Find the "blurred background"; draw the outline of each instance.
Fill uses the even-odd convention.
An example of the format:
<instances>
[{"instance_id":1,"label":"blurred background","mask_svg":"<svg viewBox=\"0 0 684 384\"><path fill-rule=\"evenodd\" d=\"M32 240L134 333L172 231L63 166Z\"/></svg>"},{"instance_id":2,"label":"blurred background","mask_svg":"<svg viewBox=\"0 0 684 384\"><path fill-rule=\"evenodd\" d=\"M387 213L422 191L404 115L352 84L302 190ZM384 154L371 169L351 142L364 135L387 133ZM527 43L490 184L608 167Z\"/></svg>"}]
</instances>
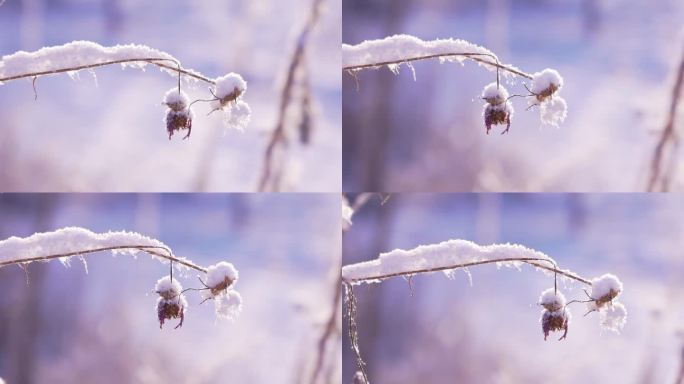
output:
<instances>
[{"instance_id":1,"label":"blurred background","mask_svg":"<svg viewBox=\"0 0 684 384\"><path fill-rule=\"evenodd\" d=\"M324 383L340 383L341 355L338 332L333 346L320 357L318 345L325 324L331 313L338 314L331 299L336 288L341 254L339 195L245 194L158 195L100 194L56 195L0 194L0 239L70 226L81 226L96 232L115 230L137 231L162 241L178 254L205 266L224 260L233 263L241 275L235 287L243 298L243 311L236 321L217 321L212 302L201 304L199 294L188 292L189 309L182 327L174 330L175 321L168 322L160 331L156 310L157 295L153 291L157 279L168 274L168 266L140 253L136 259L103 252L87 257L88 272L76 258L69 269L58 262L29 264L25 271L15 265L0 269L0 375L8 384L31 383L309 383L312 366L322 359ZM178 278L186 288L200 285L194 272ZM339 328L339 317L333 324Z\"/></svg>"},{"instance_id":2,"label":"blurred background","mask_svg":"<svg viewBox=\"0 0 684 384\"><path fill-rule=\"evenodd\" d=\"M264 167L264 150L278 120L283 120L288 140L277 163L283 163L276 190L339 191L341 182L340 34L341 8L339 0L239 1L186 2L115 0L11 0L0 6L0 55L82 40L90 40L106 46L131 43L142 44L165 51L176 57L184 67L195 69L210 77L221 76L231 71L239 73L249 82L245 98L252 110L252 119L245 132L223 130L221 113L206 116L210 109L206 102L193 106L196 115L190 140L183 140L177 135L169 142L164 123L165 107L161 105L165 92L175 85L175 79L149 65L144 72L114 66L95 69L96 81L88 71L81 71L76 79L63 75L40 78L36 82L39 100L35 101L30 79L10 82L0 86L0 188L4 191L126 191L130 192L205 191L254 191ZM278 117L281 93L298 37L317 2L321 12L306 43L306 55L299 68L294 91L288 99L289 108L283 119ZM210 97L203 83L194 88L184 87L192 99Z\"/></svg>"},{"instance_id":3,"label":"blurred background","mask_svg":"<svg viewBox=\"0 0 684 384\"><path fill-rule=\"evenodd\" d=\"M473 284L469 284L467 274L460 270L450 279L441 273L416 276L412 279L413 295L406 280L397 277L378 284L356 286L360 347L372 383L640 383L673 383L684 363L684 260L681 243L684 232L684 201L677 195L610 194L397 194L381 207L378 199L371 200L354 214L352 227L344 234L344 265L376 258L379 253L398 248L409 249L450 239L467 239L481 244L518 243L545 253L555 259L561 267L592 279L606 273L616 274L624 284L624 292L618 300L628 308L627 324L620 335L601 330L596 312L583 317L585 305L571 304L572 319L567 339L559 342L560 333L553 333L544 341L537 302L542 291L553 286L553 278L528 267L498 269L493 265L470 268ZM356 368L345 329L343 356L343 383L350 383ZM584 298L583 285L559 282L559 286L569 300Z\"/></svg>"},{"instance_id":4,"label":"blurred background","mask_svg":"<svg viewBox=\"0 0 684 384\"><path fill-rule=\"evenodd\" d=\"M536 72L548 67L558 69L566 82L560 94L568 103L568 117L559 129L541 126L537 110L525 111L526 101L513 99L515 111L510 132L502 136L497 133L504 129L499 126L488 137L485 133L480 96L484 86L495 80L495 75L473 63L441 65L435 60L414 63L417 82L405 65L396 77L388 69L362 71L358 75L359 91L352 76L343 74L343 189L350 192L373 191L598 191L642 191L646 189L651 158L658 135L666 123L676 71L684 57L684 2L677 0L640 1L632 0L454 0L344 0L343 5L343 42L349 45L404 32L426 40L441 38L460 38L491 49L505 63L510 63L528 72ZM679 178L672 182L672 189L683 189L682 167L678 167ZM521 93L525 90L519 82L507 85L511 93ZM678 128L683 126L684 108L680 108Z\"/></svg>"}]
</instances>

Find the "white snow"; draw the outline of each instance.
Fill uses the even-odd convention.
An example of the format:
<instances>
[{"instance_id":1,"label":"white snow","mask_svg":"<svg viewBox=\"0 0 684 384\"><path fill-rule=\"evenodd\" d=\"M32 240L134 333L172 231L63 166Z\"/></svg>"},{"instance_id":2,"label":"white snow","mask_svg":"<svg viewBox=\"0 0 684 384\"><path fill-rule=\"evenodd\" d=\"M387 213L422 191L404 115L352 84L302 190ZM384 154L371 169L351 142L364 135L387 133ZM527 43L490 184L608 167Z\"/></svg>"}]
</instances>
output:
<instances>
[{"instance_id":1,"label":"white snow","mask_svg":"<svg viewBox=\"0 0 684 384\"><path fill-rule=\"evenodd\" d=\"M493 82L484 87L482 94L482 98L490 104L495 105L501 104L507 101L509 94L505 87L501 85L497 86L497 82Z\"/></svg>"},{"instance_id":2,"label":"white snow","mask_svg":"<svg viewBox=\"0 0 684 384\"><path fill-rule=\"evenodd\" d=\"M490 61L496 61L494 53L485 48L464 40L456 39L440 39L425 41L411 35L402 34L387 37L383 39L373 40L367 40L357 45L342 44L342 68L391 62L402 62L414 58L429 56L462 53L484 54L489 56L479 56L479 58ZM463 56L445 56L440 61L453 61L462 62L468 58ZM491 70L495 70L494 66L484 65ZM396 74L396 64L393 70Z\"/></svg>"},{"instance_id":3,"label":"white snow","mask_svg":"<svg viewBox=\"0 0 684 384\"><path fill-rule=\"evenodd\" d=\"M540 119L542 123L548 125L552 126L557 127L564 121L567 115L567 105L565 101L562 97L558 96L554 96L554 97L544 102L540 103L539 107Z\"/></svg>"},{"instance_id":4,"label":"white snow","mask_svg":"<svg viewBox=\"0 0 684 384\"><path fill-rule=\"evenodd\" d=\"M422 245L410 250L397 249L382 254L375 260L348 265L342 268L343 280L356 284L374 282L378 282L377 277L400 273L409 274L430 269L445 268L469 263L507 259L521 259L530 258L541 259L538 264L547 264L550 268L553 263L553 259L541 252L516 244L498 244L482 246L467 240L449 240L436 244ZM521 261L500 261L498 265L513 267L520 267ZM362 281L359 279L372 279Z\"/></svg>"},{"instance_id":5,"label":"white snow","mask_svg":"<svg viewBox=\"0 0 684 384\"><path fill-rule=\"evenodd\" d=\"M19 51L12 54L3 56L0 62L0 79L29 73L44 72L70 68L76 68L94 64L99 64L113 61L133 59L164 59L163 64L176 68L176 64L168 60L178 61L171 54L143 45L130 44L105 47L91 41L73 41L73 42L58 46L45 47L33 52ZM126 63L121 65L143 68L147 63L143 62ZM177 76L178 72L170 69L163 70L171 75ZM183 76L187 80L191 80L187 76Z\"/></svg>"},{"instance_id":6,"label":"white snow","mask_svg":"<svg viewBox=\"0 0 684 384\"><path fill-rule=\"evenodd\" d=\"M605 274L597 278L592 279L592 288L590 294L593 300L598 300L612 296L613 299L621 293L623 289L623 285L621 281L615 275L611 274Z\"/></svg>"},{"instance_id":7,"label":"white snow","mask_svg":"<svg viewBox=\"0 0 684 384\"><path fill-rule=\"evenodd\" d=\"M547 310L552 312L557 311L564 307L566 304L566 299L564 295L559 291L558 291L553 288L550 288L544 291L543 291L539 299L539 304L543 306Z\"/></svg>"},{"instance_id":8,"label":"white snow","mask_svg":"<svg viewBox=\"0 0 684 384\"><path fill-rule=\"evenodd\" d=\"M205 284L210 287L215 287L223 283L228 279L232 283L228 284L232 286L237 282L239 275L237 270L232 263L223 261L218 263L207 268L207 272Z\"/></svg>"},{"instance_id":9,"label":"white snow","mask_svg":"<svg viewBox=\"0 0 684 384\"><path fill-rule=\"evenodd\" d=\"M223 76L216 78L215 81L214 93L219 99L223 99L237 91L237 95L242 95L246 91L247 85L245 81L242 76L236 73L231 72Z\"/></svg>"},{"instance_id":10,"label":"white snow","mask_svg":"<svg viewBox=\"0 0 684 384\"><path fill-rule=\"evenodd\" d=\"M249 123L251 119L251 109L247 103L241 100L237 100L236 102L232 103L231 107L227 109L224 108L224 114L223 123L226 128L231 128L243 131Z\"/></svg>"},{"instance_id":11,"label":"white snow","mask_svg":"<svg viewBox=\"0 0 684 384\"><path fill-rule=\"evenodd\" d=\"M189 99L186 93L182 91L180 93L177 87L173 87L167 92L164 97L164 104L174 111L181 111L187 108L189 104Z\"/></svg>"},{"instance_id":12,"label":"white snow","mask_svg":"<svg viewBox=\"0 0 684 384\"><path fill-rule=\"evenodd\" d=\"M172 279L168 276L164 276L158 280L155 286L155 292L166 299L170 299L180 295L182 290L182 286L177 279L170 280Z\"/></svg>"},{"instance_id":13,"label":"white snow","mask_svg":"<svg viewBox=\"0 0 684 384\"><path fill-rule=\"evenodd\" d=\"M552 84L557 88L561 88L563 85L563 79L559 73L553 69L547 68L542 71L533 74L533 80L531 88L531 91L536 94L539 94L550 88Z\"/></svg>"},{"instance_id":14,"label":"white snow","mask_svg":"<svg viewBox=\"0 0 684 384\"><path fill-rule=\"evenodd\" d=\"M215 310L216 316L223 319L234 320L238 317L242 310L242 297L238 292L230 289L227 293L219 296L215 300Z\"/></svg>"},{"instance_id":15,"label":"white snow","mask_svg":"<svg viewBox=\"0 0 684 384\"><path fill-rule=\"evenodd\" d=\"M626 323L627 313L626 307L622 303L618 302L614 302L610 305L607 305L599 312L601 327L608 330L618 333L623 329Z\"/></svg>"}]
</instances>

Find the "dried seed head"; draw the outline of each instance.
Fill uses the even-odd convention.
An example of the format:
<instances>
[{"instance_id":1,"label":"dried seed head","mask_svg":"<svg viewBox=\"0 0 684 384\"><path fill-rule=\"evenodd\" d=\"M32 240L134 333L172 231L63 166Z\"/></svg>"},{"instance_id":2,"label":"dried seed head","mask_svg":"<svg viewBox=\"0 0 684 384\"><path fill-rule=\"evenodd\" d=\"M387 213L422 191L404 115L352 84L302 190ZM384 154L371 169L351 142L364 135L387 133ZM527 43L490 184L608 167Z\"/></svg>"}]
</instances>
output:
<instances>
[{"instance_id":1,"label":"dried seed head","mask_svg":"<svg viewBox=\"0 0 684 384\"><path fill-rule=\"evenodd\" d=\"M158 280L155 286L155 292L159 294L162 298L167 299L172 299L180 295L182 288L181 284L176 280L172 280L169 276L165 276Z\"/></svg>"},{"instance_id":2,"label":"dried seed head","mask_svg":"<svg viewBox=\"0 0 684 384\"><path fill-rule=\"evenodd\" d=\"M168 275L156 281L155 290L160 296L157 301L157 308L158 318L161 328L166 320L180 318L180 322L176 328L182 326L184 318L185 311L187 307L187 302L185 298L182 294L182 285L176 280L172 280Z\"/></svg>"},{"instance_id":3,"label":"dried seed head","mask_svg":"<svg viewBox=\"0 0 684 384\"><path fill-rule=\"evenodd\" d=\"M171 109L169 109L166 114L165 121L170 140L175 131L188 130L187 134L184 138L189 137L192 127L193 112L189 109L178 111Z\"/></svg>"},{"instance_id":4,"label":"dried seed head","mask_svg":"<svg viewBox=\"0 0 684 384\"><path fill-rule=\"evenodd\" d=\"M543 306L547 311L552 312L558 311L562 309L566 304L566 300L565 296L554 288L550 288L542 292L539 300L539 304Z\"/></svg>"},{"instance_id":5,"label":"dried seed head","mask_svg":"<svg viewBox=\"0 0 684 384\"><path fill-rule=\"evenodd\" d=\"M232 287L236 282L239 276L237 269L231 263L223 261L211 266L207 269L206 284L210 291L212 298L227 292L228 288Z\"/></svg>"},{"instance_id":6,"label":"dried seed head","mask_svg":"<svg viewBox=\"0 0 684 384\"><path fill-rule=\"evenodd\" d=\"M510 120L513 113L513 109L507 101L502 104L494 105L487 103L483 112L487 135L491 129L492 125L501 125L506 124L506 129L501 133L506 133L510 127Z\"/></svg>"},{"instance_id":7,"label":"dried seed head","mask_svg":"<svg viewBox=\"0 0 684 384\"><path fill-rule=\"evenodd\" d=\"M247 85L243 78L238 74L232 72L224 76L217 78L215 81L214 93L218 100L217 99L219 105L218 109L222 109L231 106L231 104L237 101L244 93L246 91Z\"/></svg>"},{"instance_id":8,"label":"dried seed head","mask_svg":"<svg viewBox=\"0 0 684 384\"><path fill-rule=\"evenodd\" d=\"M595 310L599 309L619 296L623 289L623 285L619 279L615 275L609 274L605 274L592 280L592 289L590 295L593 302L594 308L589 308Z\"/></svg>"},{"instance_id":9,"label":"dried seed head","mask_svg":"<svg viewBox=\"0 0 684 384\"><path fill-rule=\"evenodd\" d=\"M535 96L538 102L541 103L550 97L560 89L563 85L563 79L557 71L552 69L547 68L540 72L533 74L533 79L531 91Z\"/></svg>"},{"instance_id":10,"label":"dried seed head","mask_svg":"<svg viewBox=\"0 0 684 384\"><path fill-rule=\"evenodd\" d=\"M557 311L542 310L542 316L541 318L542 328L544 335L544 339L546 340L550 332L564 331L563 335L559 340L563 339L567 336L569 321L570 323L570 312L564 308Z\"/></svg>"}]
</instances>

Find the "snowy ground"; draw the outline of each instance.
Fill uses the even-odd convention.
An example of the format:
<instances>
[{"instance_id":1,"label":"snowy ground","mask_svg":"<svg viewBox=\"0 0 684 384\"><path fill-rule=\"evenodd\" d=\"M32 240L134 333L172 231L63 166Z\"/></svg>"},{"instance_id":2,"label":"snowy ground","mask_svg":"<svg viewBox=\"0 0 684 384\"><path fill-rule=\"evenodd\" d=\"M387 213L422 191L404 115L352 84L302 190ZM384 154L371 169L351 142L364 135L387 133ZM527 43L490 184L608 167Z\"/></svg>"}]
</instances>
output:
<instances>
[{"instance_id":1,"label":"snowy ground","mask_svg":"<svg viewBox=\"0 0 684 384\"><path fill-rule=\"evenodd\" d=\"M383 283L358 286L355 291L359 300L361 349L368 364L372 381L399 383L438 383L457 381L467 383L571 383L586 382L661 383L673 382L680 365L684 339L681 271L684 267L680 241L684 226L680 213L684 207L681 197L674 195L473 195L394 195L384 207L371 202L354 215L354 225L345 233L344 264L374 259L378 252L440 242L452 238L468 239L483 244L512 242L525 245L550 255L562 266L592 279L608 272L618 275L624 284L624 294L620 299L628 308L627 324L620 336L601 329L595 313L585 316L583 305L569 306L573 316L566 341L556 341L560 334L552 334L544 341L536 303L541 292L553 285L553 279L525 266L520 270L487 266L471 268L473 286L469 285L467 273L457 272L452 280L440 273L412 278L413 294L404 278L394 278ZM343 382L349 382L355 369L353 357L345 340ZM585 298L580 284L560 284L568 300Z\"/></svg>"},{"instance_id":2,"label":"snowy ground","mask_svg":"<svg viewBox=\"0 0 684 384\"><path fill-rule=\"evenodd\" d=\"M121 70L118 66L96 70L97 83L87 71L74 80L65 74L37 80L38 100L34 101L30 79L0 85L2 143L0 148L0 187L7 191L254 191L262 167L263 155L269 134L275 126L281 81L294 44L293 39L309 13L310 2L278 1L251 3L227 0L208 4L169 4L165 2L103 1L26 2L38 5L21 7L14 1L0 6L0 53L5 54L78 40L89 40L105 45L132 43L143 44L171 53L187 66L215 78L231 71L241 73L250 84L245 99L252 108L252 121L244 132L224 130L219 113L208 117L209 105L195 106L196 115L190 140L168 140L163 122L165 108L160 104L166 91L174 85L173 79L151 67L144 73L134 69ZM297 143L296 132L291 132L290 159L285 176L285 190L339 191L341 162L339 45L341 12L339 1L326 1L318 27L313 34L308 58L316 112L312 142L307 147ZM206 98L209 94L203 85L189 92L191 98Z\"/></svg>"}]
</instances>

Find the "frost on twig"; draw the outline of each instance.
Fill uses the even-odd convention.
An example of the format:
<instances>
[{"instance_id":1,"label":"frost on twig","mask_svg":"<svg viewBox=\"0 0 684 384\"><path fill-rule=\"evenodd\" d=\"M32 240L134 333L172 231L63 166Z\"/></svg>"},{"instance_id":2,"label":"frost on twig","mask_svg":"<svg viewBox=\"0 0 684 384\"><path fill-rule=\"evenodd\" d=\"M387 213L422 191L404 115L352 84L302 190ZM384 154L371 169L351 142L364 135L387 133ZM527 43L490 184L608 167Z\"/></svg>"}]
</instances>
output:
<instances>
[{"instance_id":1,"label":"frost on twig","mask_svg":"<svg viewBox=\"0 0 684 384\"><path fill-rule=\"evenodd\" d=\"M440 63L451 62L463 63L468 60L475 62L486 69L496 72L496 81L484 88L483 97L487 102L483 114L487 134L493 125L506 125L504 133L509 131L513 109L508 100L514 97L522 97L528 99L529 108L538 106L540 114L540 119L543 124L558 127L567 116L567 103L557 94L563 84L562 78L558 72L552 69L547 69L533 74L527 73L509 64L502 64L493 52L481 46L459 39L440 39L425 41L413 36L402 34L375 40L368 40L356 45L342 44L342 69L354 77L358 84L358 73L365 69L377 69L386 67L398 75L400 66L404 64L408 66L415 81L416 75L412 62L421 60L438 59ZM502 78L521 77L532 82L530 86L523 84L527 93L508 96L508 92L501 84ZM491 95L496 91L503 97L495 100L487 98L487 94Z\"/></svg>"},{"instance_id":2,"label":"frost on twig","mask_svg":"<svg viewBox=\"0 0 684 384\"><path fill-rule=\"evenodd\" d=\"M120 64L123 68L130 67L143 69L149 64L159 67L164 72L177 78L177 91L178 99L183 99L187 108L175 109L168 104L166 100L170 93L166 94L164 102L169 108L165 120L169 135L178 130L187 130L188 134L184 138L188 138L191 128L192 113L189 108L191 104L181 89L182 81L195 83L200 81L211 85L210 92L214 94L214 99L194 101L219 102L220 108L224 113L225 126L242 129L248 124L251 111L246 103L240 99L246 90L246 83L240 75L233 73L214 79L192 70L182 67L179 60L165 52L142 45L131 44L106 47L90 41L74 41L60 46L45 47L33 52L20 51L3 57L0 61L0 86L4 82L26 78L31 79L35 91L36 80L40 77L66 73L73 78L82 70L90 71L99 67ZM228 93L222 93L227 79L233 84L239 83L239 88L231 88Z\"/></svg>"},{"instance_id":3,"label":"frost on twig","mask_svg":"<svg viewBox=\"0 0 684 384\"><path fill-rule=\"evenodd\" d=\"M626 319L626 308L615 300L623 290L622 284L616 276L609 274L590 280L566 269L560 269L554 259L543 253L517 244L497 244L482 246L470 241L457 239L434 244L424 245L408 250L398 249L380 254L377 259L345 266L342 269L342 280L345 287L345 300L351 346L357 360L358 374L364 381L368 382L364 361L361 356L356 319L358 309L353 286L366 283L378 283L393 277L404 277L410 281L415 275L441 272L450 276L456 270L478 265L494 264L498 267L503 266L517 268L523 265L529 265L549 276L553 276L553 287L542 292L537 303L543 307L540 320L545 341L551 332L564 332L559 340L566 338L571 318L569 305L575 303L588 303L591 312L598 311L601 328L618 332L624 326ZM558 289L558 278L580 283L590 287L591 292L585 291L589 299L566 301L565 295Z\"/></svg>"},{"instance_id":4,"label":"frost on twig","mask_svg":"<svg viewBox=\"0 0 684 384\"><path fill-rule=\"evenodd\" d=\"M134 232L120 231L97 233L78 227L67 227L55 231L39 233L26 237L13 237L0 241L0 267L12 265L25 266L34 262L47 262L57 259L69 267L72 257L79 257L85 265L85 257L104 251L111 251L114 255L121 254L136 255L143 252L164 263L169 262L170 274L158 280L155 285L155 291L159 296L156 307L160 328L168 319L181 319L177 327L181 326L187 312L188 304L183 293L190 290L203 292L204 300L215 299L217 317L235 319L240 312L242 300L238 292L233 289L238 276L238 270L230 263L224 261L209 267L204 267L184 258L174 255L170 248L160 241ZM191 269L206 275L201 288L190 288L183 290L181 284L173 275L174 268L179 271L186 272Z\"/></svg>"}]
</instances>

